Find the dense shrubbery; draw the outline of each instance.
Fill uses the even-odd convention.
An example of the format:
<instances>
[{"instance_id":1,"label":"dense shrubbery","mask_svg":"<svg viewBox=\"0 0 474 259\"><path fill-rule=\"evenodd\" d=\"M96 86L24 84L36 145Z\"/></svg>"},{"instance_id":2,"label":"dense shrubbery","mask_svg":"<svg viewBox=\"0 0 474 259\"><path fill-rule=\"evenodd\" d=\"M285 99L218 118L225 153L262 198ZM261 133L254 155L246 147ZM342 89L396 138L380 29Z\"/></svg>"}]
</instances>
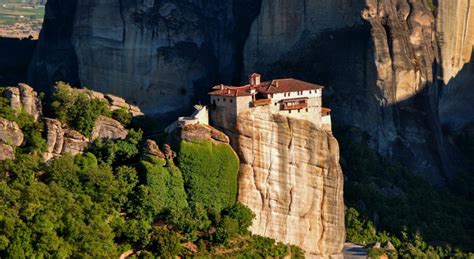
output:
<instances>
[{"instance_id":1,"label":"dense shrubbery","mask_svg":"<svg viewBox=\"0 0 474 259\"><path fill-rule=\"evenodd\" d=\"M27 144L18 152L16 161L0 161L0 258L60 257L85 257L93 258L116 257L128 250L140 251L136 256L170 258L174 256L225 256L262 257L291 255L296 258L302 255L300 249L278 243L271 239L250 235L248 230L254 216L248 208L236 202L238 159L231 149L224 145L214 145L210 143L183 143L178 163L185 174L170 160L163 160L141 156L142 131L132 129L125 140L97 140L91 144L83 155L58 157L45 164L40 157L46 142L41 136L42 126L25 113L13 111L5 100L0 98L0 113L7 119L18 122L26 136ZM91 100L86 96L69 91L67 86L60 82L51 107L54 116L87 135L93 126L97 116L107 114L126 124L130 124L130 117L122 109L109 114L105 104Z\"/></svg>"},{"instance_id":2,"label":"dense shrubbery","mask_svg":"<svg viewBox=\"0 0 474 259\"><path fill-rule=\"evenodd\" d=\"M89 136L94 126L96 119L101 115L110 115L108 103L99 99L92 99L84 93L70 90L70 86L62 82L57 82L56 89L53 95L53 100L51 104L51 107L53 115L62 122L67 124L74 129L82 133L86 136Z\"/></svg>"},{"instance_id":3,"label":"dense shrubbery","mask_svg":"<svg viewBox=\"0 0 474 259\"><path fill-rule=\"evenodd\" d=\"M191 201L195 202L199 202L210 208L220 210L226 207L232 206L235 202L237 194L237 177L239 166L238 158L230 147L224 144L214 144L209 141L201 142L182 142L179 147L178 156L178 165L182 172L185 182L185 187Z\"/></svg>"},{"instance_id":4,"label":"dense shrubbery","mask_svg":"<svg viewBox=\"0 0 474 259\"><path fill-rule=\"evenodd\" d=\"M341 146L341 164L347 179L345 186L345 199L347 207L356 208L363 215L375 220L373 224L367 220L358 221L353 219L360 217L351 208L347 212L346 228L349 240L360 243L365 244L390 240L398 249L410 251L412 257L416 252L428 254L436 250L438 255L447 254L454 255L460 251L450 248L448 244L469 251L473 251L474 221L472 217L473 213L474 203L471 196L459 195L459 190L466 195L472 188L472 181L452 181L456 183L455 188L435 189L426 181L407 172L404 168L377 155L365 145L352 143L343 133L335 131ZM446 244L445 248L438 247L434 248L424 243L420 245L422 238L426 240L440 244ZM375 230L383 230L397 235L391 238L385 231L381 233Z\"/></svg>"}]
</instances>

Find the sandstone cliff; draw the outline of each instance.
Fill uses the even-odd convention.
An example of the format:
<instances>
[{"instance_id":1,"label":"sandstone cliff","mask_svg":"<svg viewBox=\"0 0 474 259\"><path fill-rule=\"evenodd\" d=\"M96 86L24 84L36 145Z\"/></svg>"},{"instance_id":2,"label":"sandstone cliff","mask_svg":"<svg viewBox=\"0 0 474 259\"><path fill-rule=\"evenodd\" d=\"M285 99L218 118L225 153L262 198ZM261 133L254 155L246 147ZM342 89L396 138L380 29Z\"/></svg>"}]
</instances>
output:
<instances>
[{"instance_id":1,"label":"sandstone cliff","mask_svg":"<svg viewBox=\"0 0 474 259\"><path fill-rule=\"evenodd\" d=\"M473 57L474 39L474 2L470 1L452 1L444 0L439 2L436 27L441 58L440 63L442 72L441 77L444 85L442 91L439 107L441 121L444 126L453 130L458 130L469 123L474 121L474 91L472 91L472 87L474 79L474 61Z\"/></svg>"},{"instance_id":2,"label":"sandstone cliff","mask_svg":"<svg viewBox=\"0 0 474 259\"><path fill-rule=\"evenodd\" d=\"M245 0L235 4L232 0L170 1L141 0L123 1L116 0L88 2L72 0L50 0L47 4L45 22L35 59L32 63L30 71L30 78L38 87L46 87L58 80L65 80L75 84L79 81L83 85L104 92L109 92L123 97L146 112L163 114L188 109L190 103L206 100L207 87L217 79L230 80L236 67L235 56L238 50L235 43L242 33L240 27L236 22L240 16L234 12L239 6L244 6L252 1ZM244 10L246 15L254 10Z\"/></svg>"},{"instance_id":3,"label":"sandstone cliff","mask_svg":"<svg viewBox=\"0 0 474 259\"><path fill-rule=\"evenodd\" d=\"M344 221L343 176L339 161L339 149L337 141L330 133L319 129L313 124L307 121L289 118L278 115L273 115L265 108L257 108L256 110L239 114L237 125L229 124L225 118L214 117L213 123L221 127L230 136L232 145L239 155L241 161L239 176L239 191L238 200L252 209L257 216L251 229L253 233L274 238L287 243L295 244L301 247L310 255L320 255L327 256L340 254L345 238Z\"/></svg>"},{"instance_id":4,"label":"sandstone cliff","mask_svg":"<svg viewBox=\"0 0 474 259\"><path fill-rule=\"evenodd\" d=\"M253 24L245 49L245 72L257 70L270 77L292 76L325 85L325 97L330 103L333 110L333 119L337 127L350 128L359 133L353 137L367 143L381 154L390 158L400 161L412 171L425 177L436 183L442 183L445 177L456 172L456 168L449 157L452 152L441 130L440 108L438 104L441 100L437 78L440 73L437 65L441 60L439 56L436 27L437 22L428 1L399 0L321 1L311 4L302 3L297 4L292 1L269 1L263 0L261 15ZM281 34L302 35L279 43ZM305 13L304 17L295 23L294 13ZM280 48L271 48L275 44L287 44ZM450 5L448 0L439 7ZM328 16L321 15L321 10L325 10ZM306 25L305 21L319 21ZM316 5L324 5L322 9ZM328 26L327 21L333 21Z\"/></svg>"},{"instance_id":5,"label":"sandstone cliff","mask_svg":"<svg viewBox=\"0 0 474 259\"><path fill-rule=\"evenodd\" d=\"M49 0L47 8L46 20L35 58L31 65L30 78L38 86L46 86L57 80L65 80L123 96L151 113L179 113L197 101L207 102L206 89L213 83L229 83L232 79L245 77L248 72L259 71L267 78L293 77L325 85L325 99L330 101L335 125L339 127L350 128L361 134L353 137L368 136L363 140L384 156L400 161L412 171L438 183L458 170L450 156L457 156L446 140L441 128L458 129L474 120L471 87L472 77L472 1L437 1L419 0L326 0L304 1L279 0L235 1L230 0L172 1L97 1L93 3L74 0Z\"/></svg>"}]
</instances>

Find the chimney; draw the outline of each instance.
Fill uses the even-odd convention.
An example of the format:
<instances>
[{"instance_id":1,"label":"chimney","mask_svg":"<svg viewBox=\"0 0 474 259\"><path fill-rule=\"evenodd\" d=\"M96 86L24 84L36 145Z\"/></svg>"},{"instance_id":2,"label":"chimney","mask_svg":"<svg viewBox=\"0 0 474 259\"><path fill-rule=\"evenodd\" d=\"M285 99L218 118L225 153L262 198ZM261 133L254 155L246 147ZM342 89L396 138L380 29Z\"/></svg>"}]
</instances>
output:
<instances>
[{"instance_id":1,"label":"chimney","mask_svg":"<svg viewBox=\"0 0 474 259\"><path fill-rule=\"evenodd\" d=\"M260 84L261 82L261 75L257 73L254 73L249 76L249 82L251 86L255 86Z\"/></svg>"}]
</instances>

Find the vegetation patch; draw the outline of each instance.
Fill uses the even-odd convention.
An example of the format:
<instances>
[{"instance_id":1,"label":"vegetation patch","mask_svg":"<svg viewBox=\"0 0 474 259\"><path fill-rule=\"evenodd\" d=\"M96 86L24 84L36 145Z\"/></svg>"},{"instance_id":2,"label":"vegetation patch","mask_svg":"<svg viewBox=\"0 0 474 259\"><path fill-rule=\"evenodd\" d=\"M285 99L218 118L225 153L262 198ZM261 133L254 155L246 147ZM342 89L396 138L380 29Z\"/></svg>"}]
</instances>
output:
<instances>
[{"instance_id":1,"label":"vegetation patch","mask_svg":"<svg viewBox=\"0 0 474 259\"><path fill-rule=\"evenodd\" d=\"M215 144L210 141L192 142L188 142L182 141L179 146L178 159L178 165L183 173L186 191L192 202L199 202L203 204L207 207L215 209L219 211L224 208L232 206L235 203L237 195L237 179L239 167L239 159L229 145L225 144Z\"/></svg>"},{"instance_id":2,"label":"vegetation patch","mask_svg":"<svg viewBox=\"0 0 474 259\"><path fill-rule=\"evenodd\" d=\"M62 122L67 124L74 129L89 137L97 119L101 115L110 116L109 107L108 103L106 101L98 99L92 99L84 93L72 90L70 86L63 82L57 82L56 89L53 95L53 100L51 104L51 107L53 115Z\"/></svg>"}]
</instances>

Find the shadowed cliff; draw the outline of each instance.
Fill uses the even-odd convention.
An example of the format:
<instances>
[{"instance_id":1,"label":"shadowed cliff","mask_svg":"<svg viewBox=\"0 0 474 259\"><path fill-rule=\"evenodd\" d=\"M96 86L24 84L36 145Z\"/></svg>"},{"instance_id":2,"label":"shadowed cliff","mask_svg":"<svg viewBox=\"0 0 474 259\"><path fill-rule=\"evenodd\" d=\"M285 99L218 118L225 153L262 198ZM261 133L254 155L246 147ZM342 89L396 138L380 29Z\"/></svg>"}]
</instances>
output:
<instances>
[{"instance_id":1,"label":"shadowed cliff","mask_svg":"<svg viewBox=\"0 0 474 259\"><path fill-rule=\"evenodd\" d=\"M469 80L464 78L462 68L472 42L469 24L470 6L461 3L451 4L445 0L436 2L439 7L433 9L428 1L403 0L399 1L378 0L306 1L227 1L204 0L191 2L181 1L141 1L135 0L82 2L49 0L45 23L36 55L30 67L30 81L38 88L48 88L55 80L63 80L122 96L141 107L146 113L168 117L184 113L196 102L206 103L208 87L218 83L236 83L250 72L259 71L265 78L292 77L325 85L325 102L334 112L335 125L357 132L353 137L369 143L372 148L384 156L401 162L411 170L439 185L460 169L451 157L452 153L441 130L441 123L450 125L457 115L472 108L468 101L455 101L469 98ZM450 82L454 87L442 87L439 78ZM458 42L467 42L463 48L458 48ZM464 116L462 124L469 122L469 116Z\"/></svg>"}]
</instances>

